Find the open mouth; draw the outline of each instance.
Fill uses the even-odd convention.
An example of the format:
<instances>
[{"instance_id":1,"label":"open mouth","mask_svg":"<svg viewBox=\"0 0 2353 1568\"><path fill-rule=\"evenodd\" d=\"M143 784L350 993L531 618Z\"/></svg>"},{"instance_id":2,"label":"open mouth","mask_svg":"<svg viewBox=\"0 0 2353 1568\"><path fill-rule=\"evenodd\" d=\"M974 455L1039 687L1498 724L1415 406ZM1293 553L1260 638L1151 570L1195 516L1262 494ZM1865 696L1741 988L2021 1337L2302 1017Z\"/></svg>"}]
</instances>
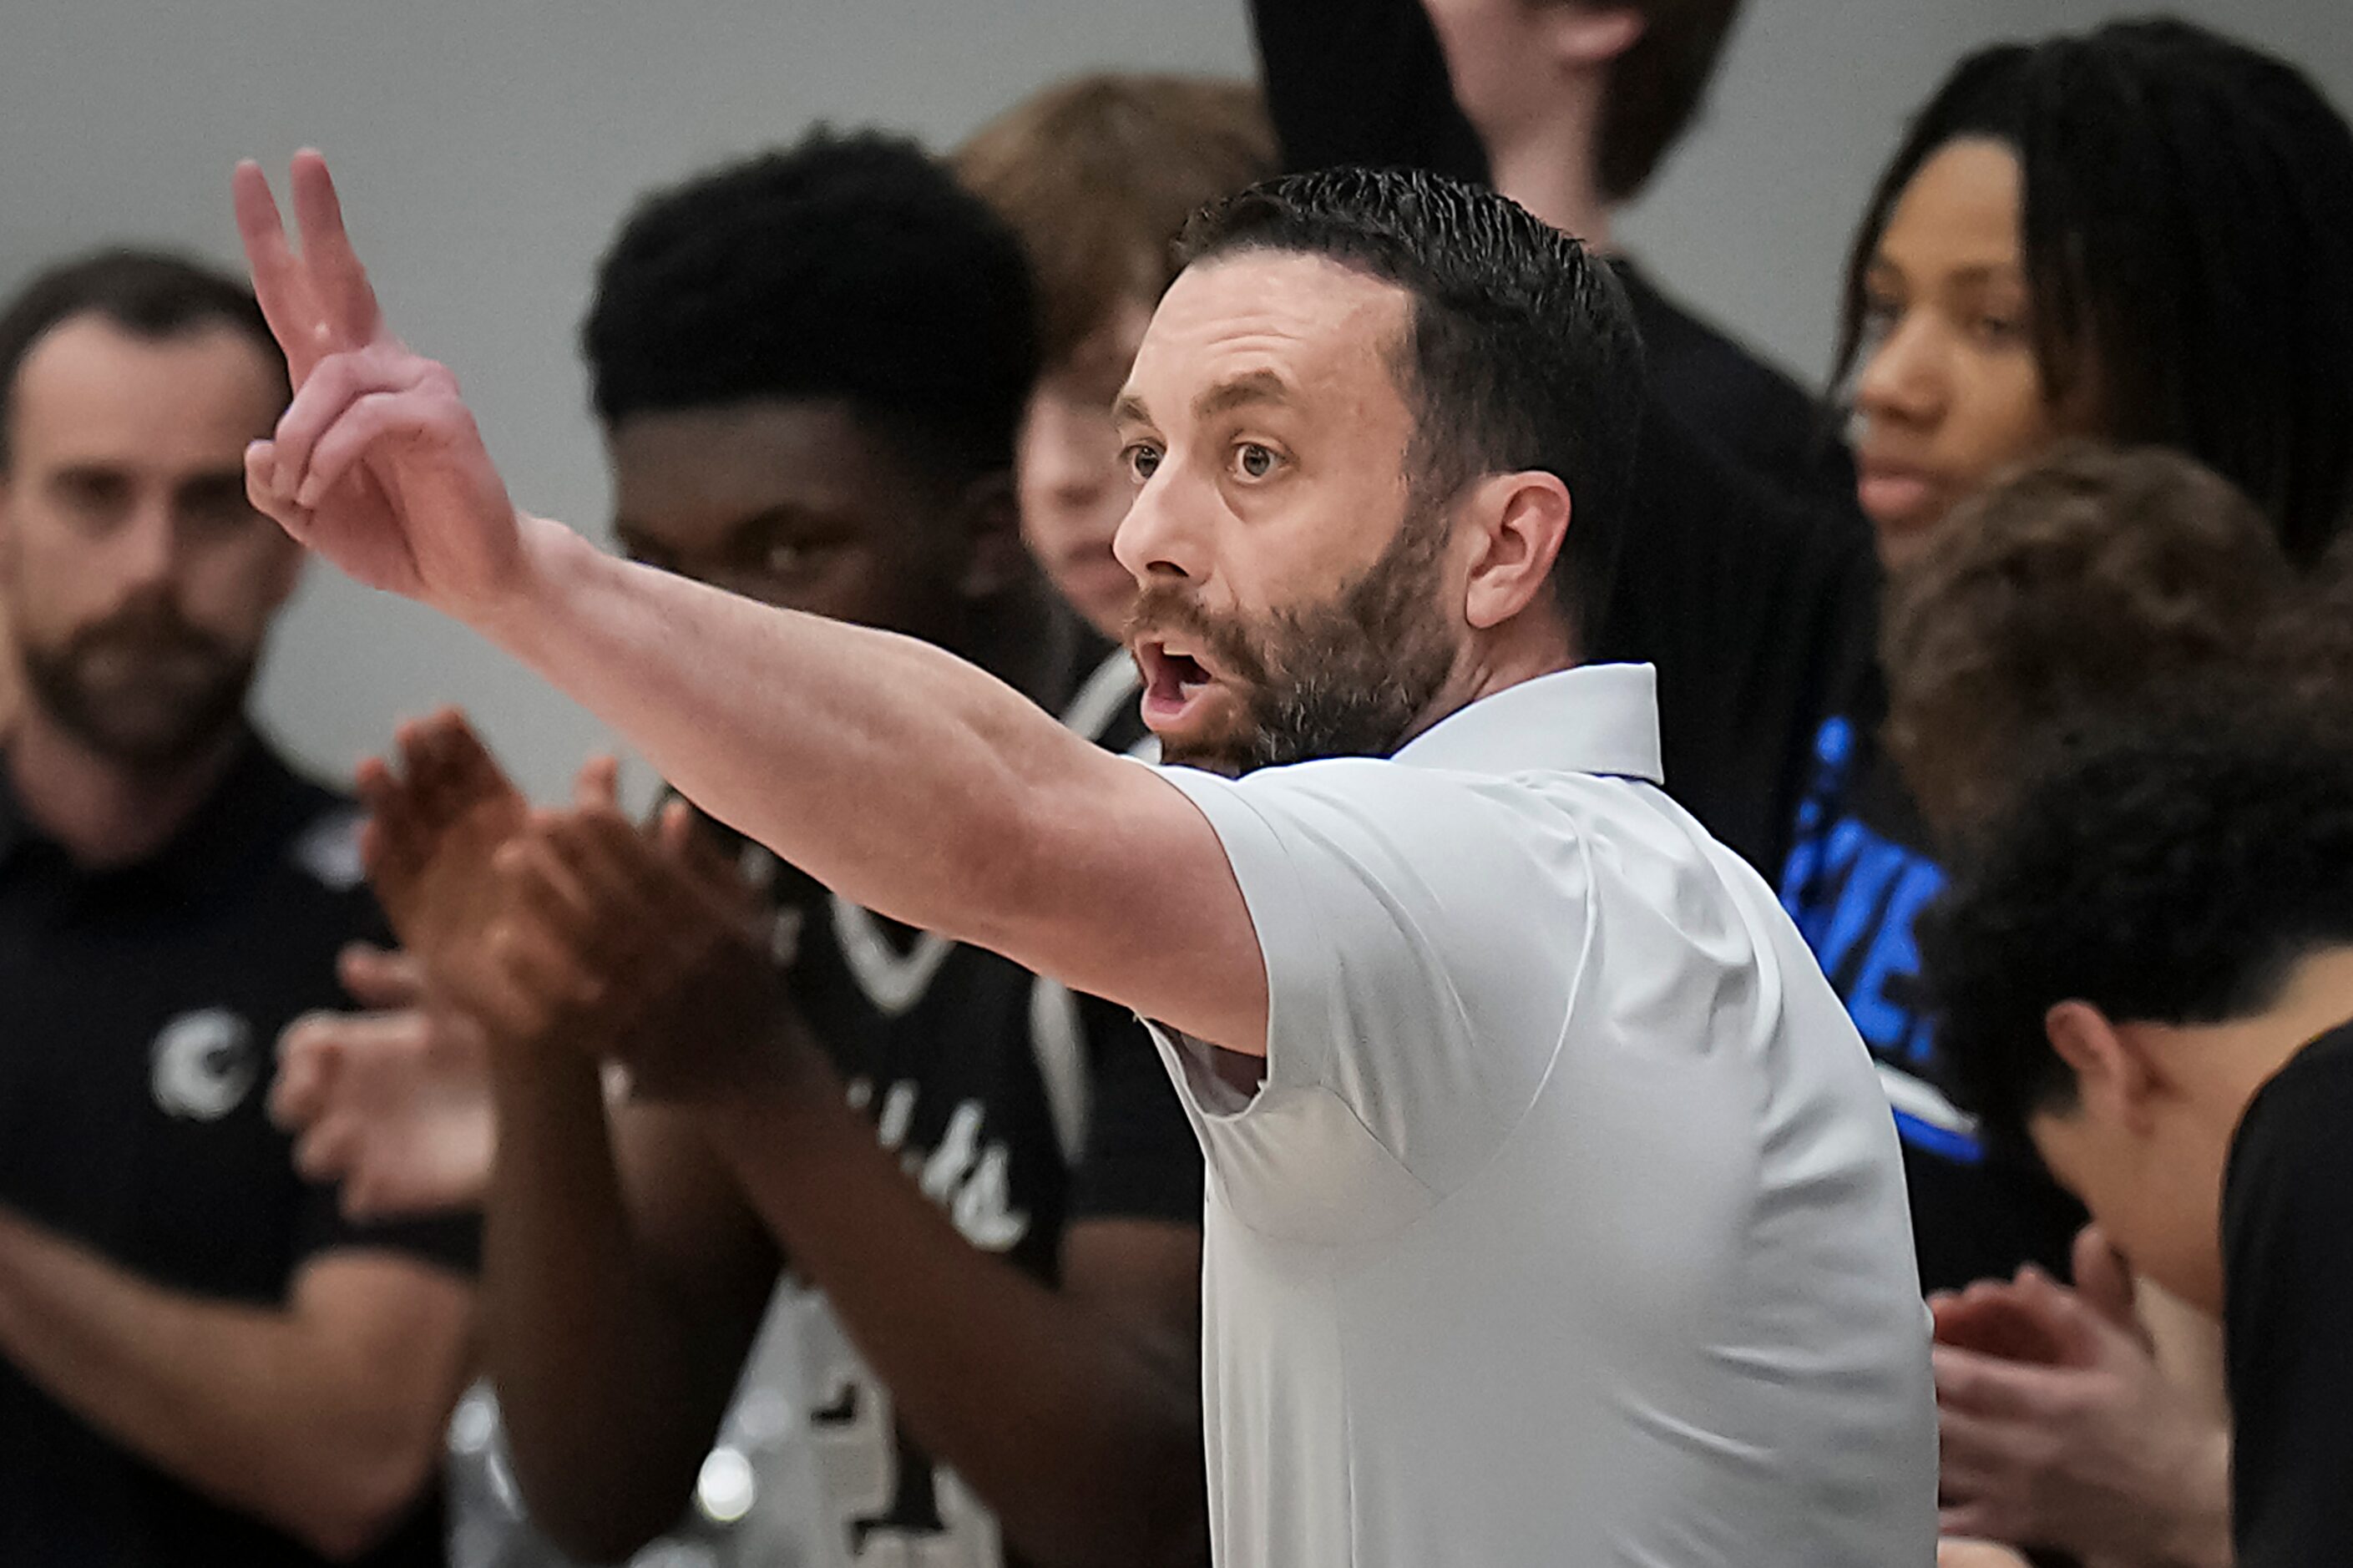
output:
<instances>
[{"instance_id":1,"label":"open mouth","mask_svg":"<svg viewBox=\"0 0 2353 1568\"><path fill-rule=\"evenodd\" d=\"M1137 645L1136 656L1145 679L1144 710L1147 722L1172 721L1182 715L1200 694L1217 680L1216 675L1192 650L1160 640L1147 640Z\"/></svg>"}]
</instances>

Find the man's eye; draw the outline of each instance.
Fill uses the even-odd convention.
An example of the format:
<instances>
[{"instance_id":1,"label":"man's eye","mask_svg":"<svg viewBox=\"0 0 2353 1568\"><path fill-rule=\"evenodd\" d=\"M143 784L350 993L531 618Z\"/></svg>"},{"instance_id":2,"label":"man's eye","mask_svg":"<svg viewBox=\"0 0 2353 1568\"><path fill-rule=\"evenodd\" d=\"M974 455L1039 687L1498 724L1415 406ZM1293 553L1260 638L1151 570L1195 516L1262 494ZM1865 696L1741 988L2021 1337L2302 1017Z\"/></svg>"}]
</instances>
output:
<instances>
[{"instance_id":1,"label":"man's eye","mask_svg":"<svg viewBox=\"0 0 2353 1568\"><path fill-rule=\"evenodd\" d=\"M767 545L763 557L764 567L770 573L786 574L804 569L811 564L815 552L810 546L797 541L776 541Z\"/></svg>"},{"instance_id":2,"label":"man's eye","mask_svg":"<svg viewBox=\"0 0 2353 1568\"><path fill-rule=\"evenodd\" d=\"M1243 442L1235 447L1234 463L1237 471L1244 477L1260 480L1269 476L1279 464L1281 458L1270 448L1258 443Z\"/></svg>"},{"instance_id":3,"label":"man's eye","mask_svg":"<svg viewBox=\"0 0 2353 1568\"><path fill-rule=\"evenodd\" d=\"M1156 472L1162 455L1156 448L1143 443L1133 443L1126 447L1122 454L1123 461L1134 479L1140 484L1147 480Z\"/></svg>"}]
</instances>

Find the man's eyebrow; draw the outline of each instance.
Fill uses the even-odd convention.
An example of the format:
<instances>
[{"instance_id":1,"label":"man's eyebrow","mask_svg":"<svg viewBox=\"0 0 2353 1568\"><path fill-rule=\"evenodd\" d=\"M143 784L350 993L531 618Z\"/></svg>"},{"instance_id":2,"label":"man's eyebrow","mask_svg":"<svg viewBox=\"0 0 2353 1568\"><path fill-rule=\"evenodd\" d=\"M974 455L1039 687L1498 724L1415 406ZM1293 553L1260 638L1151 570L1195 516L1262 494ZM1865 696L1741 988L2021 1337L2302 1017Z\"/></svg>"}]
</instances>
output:
<instances>
[{"instance_id":1,"label":"man's eyebrow","mask_svg":"<svg viewBox=\"0 0 2353 1568\"><path fill-rule=\"evenodd\" d=\"M1287 382L1274 371L1263 369L1249 372L1207 389L1195 400L1193 411L1196 420L1206 420L1238 408L1264 404L1286 404L1292 400L1292 389Z\"/></svg>"},{"instance_id":2,"label":"man's eyebrow","mask_svg":"<svg viewBox=\"0 0 2353 1568\"><path fill-rule=\"evenodd\" d=\"M1143 399L1135 394L1123 391L1116 399L1113 407L1113 418L1118 424L1150 426L1153 422Z\"/></svg>"}]
</instances>

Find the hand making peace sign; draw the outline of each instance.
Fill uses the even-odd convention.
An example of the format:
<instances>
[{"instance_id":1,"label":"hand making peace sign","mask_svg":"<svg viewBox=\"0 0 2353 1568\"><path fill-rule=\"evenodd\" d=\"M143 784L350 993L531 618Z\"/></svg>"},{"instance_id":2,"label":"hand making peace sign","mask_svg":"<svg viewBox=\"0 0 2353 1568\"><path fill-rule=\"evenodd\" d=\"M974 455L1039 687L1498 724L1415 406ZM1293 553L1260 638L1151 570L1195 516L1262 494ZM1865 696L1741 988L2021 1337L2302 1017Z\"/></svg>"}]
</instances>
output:
<instances>
[{"instance_id":1,"label":"hand making peace sign","mask_svg":"<svg viewBox=\"0 0 2353 1568\"><path fill-rule=\"evenodd\" d=\"M463 619L479 619L520 584L525 568L522 526L448 368L412 352L390 331L347 235L333 184L322 155L307 150L293 159L290 184L302 246L299 256L290 244L267 178L251 161L237 165L234 184L237 222L259 302L289 364L295 393L270 441L256 442L246 454L248 493L256 507L361 583L421 600Z\"/></svg>"}]
</instances>

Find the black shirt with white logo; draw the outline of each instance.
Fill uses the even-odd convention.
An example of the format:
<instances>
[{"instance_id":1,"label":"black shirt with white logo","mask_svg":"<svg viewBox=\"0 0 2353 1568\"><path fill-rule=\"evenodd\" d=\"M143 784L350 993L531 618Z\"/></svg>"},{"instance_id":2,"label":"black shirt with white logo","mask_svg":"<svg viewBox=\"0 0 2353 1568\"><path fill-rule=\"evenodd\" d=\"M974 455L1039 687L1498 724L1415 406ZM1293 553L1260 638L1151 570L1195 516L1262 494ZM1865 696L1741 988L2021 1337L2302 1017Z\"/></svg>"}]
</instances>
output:
<instances>
[{"instance_id":1,"label":"black shirt with white logo","mask_svg":"<svg viewBox=\"0 0 2353 1568\"><path fill-rule=\"evenodd\" d=\"M135 867L87 872L28 820L0 770L0 1204L163 1288L212 1300L276 1308L302 1266L341 1247L389 1247L470 1273L476 1250L472 1224L357 1226L341 1217L333 1188L302 1181L292 1169L290 1141L264 1112L279 1032L304 1011L349 1005L334 974L335 953L349 941L386 939L383 918L361 879L352 805L293 775L259 740L249 740L220 786L170 846ZM269 1568L322 1560L272 1527L197 1494L90 1428L0 1356L0 1562L11 1564L236 1564ZM438 1487L364 1563L388 1568L437 1563L444 1559Z\"/></svg>"},{"instance_id":2,"label":"black shirt with white logo","mask_svg":"<svg viewBox=\"0 0 2353 1568\"><path fill-rule=\"evenodd\" d=\"M2353 1563L2353 1147L2344 1130L2353 1122L2353 1024L2330 1031L2305 1047L2254 1096L2235 1134L2223 1195L2226 1371L2234 1426L2233 1526L2239 1568L2293 1568Z\"/></svg>"}]
</instances>

